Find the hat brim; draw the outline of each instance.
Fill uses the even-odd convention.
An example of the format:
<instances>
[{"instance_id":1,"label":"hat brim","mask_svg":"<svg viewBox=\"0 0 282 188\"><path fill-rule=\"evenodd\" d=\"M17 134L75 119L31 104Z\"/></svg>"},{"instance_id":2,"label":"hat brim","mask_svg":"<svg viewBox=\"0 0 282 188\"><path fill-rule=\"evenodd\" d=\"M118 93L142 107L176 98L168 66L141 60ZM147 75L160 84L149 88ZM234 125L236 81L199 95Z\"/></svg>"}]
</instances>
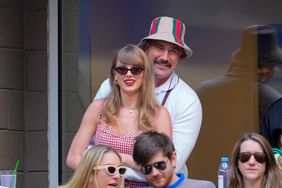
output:
<instances>
[{"instance_id":1,"label":"hat brim","mask_svg":"<svg viewBox=\"0 0 282 188\"><path fill-rule=\"evenodd\" d=\"M259 56L257 53L257 57L258 65L256 66L274 66L282 63L282 50L278 47L270 53L269 52L268 56L258 57ZM242 62L249 61L250 58L251 60L251 55L249 54L253 54L242 50L243 49L237 49L231 56L234 61L238 62Z\"/></svg>"},{"instance_id":2,"label":"hat brim","mask_svg":"<svg viewBox=\"0 0 282 188\"><path fill-rule=\"evenodd\" d=\"M183 42L183 45L178 44L172 36L171 34L165 33L158 33L151 35L142 39L139 43L138 46L144 50L145 49L145 45L147 40L159 40L172 43L182 48L183 48L185 55L181 57L183 58L187 58L191 57L193 53L191 49Z\"/></svg>"}]
</instances>

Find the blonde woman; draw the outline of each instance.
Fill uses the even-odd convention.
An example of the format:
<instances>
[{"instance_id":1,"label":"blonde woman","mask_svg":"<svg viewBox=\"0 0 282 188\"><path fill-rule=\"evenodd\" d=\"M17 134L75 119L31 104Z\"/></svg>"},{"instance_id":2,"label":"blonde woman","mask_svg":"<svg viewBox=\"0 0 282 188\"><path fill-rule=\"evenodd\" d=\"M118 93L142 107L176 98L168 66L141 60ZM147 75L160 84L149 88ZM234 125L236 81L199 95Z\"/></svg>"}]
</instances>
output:
<instances>
[{"instance_id":1,"label":"blonde woman","mask_svg":"<svg viewBox=\"0 0 282 188\"><path fill-rule=\"evenodd\" d=\"M282 177L278 167L275 161L273 152L271 147L268 141L262 136L256 133L245 133L241 138L235 145L232 155L230 163L231 163L230 174L230 181L229 188L282 188Z\"/></svg>"},{"instance_id":2,"label":"blonde woman","mask_svg":"<svg viewBox=\"0 0 282 188\"><path fill-rule=\"evenodd\" d=\"M121 154L123 165L127 166L132 174L126 175L125 187L132 187L144 185L144 183L137 183L147 181L140 171L135 173L132 169L139 170L132 157L134 138L145 131L152 130L165 133L171 138L172 136L172 126L170 117L168 111L157 103L154 92L154 82L152 65L149 61L145 53L136 45L129 44L120 50L114 58L110 73L110 79L112 88L110 95L106 98L95 100L89 106L84 115L79 129L72 142L67 159L67 165L72 169L76 169L78 163L85 149L92 141L96 144L110 145Z\"/></svg>"},{"instance_id":3,"label":"blonde woman","mask_svg":"<svg viewBox=\"0 0 282 188\"><path fill-rule=\"evenodd\" d=\"M64 185L56 187L59 188L100 188L115 187L119 188L123 186L122 185L121 177L126 171L126 167L122 166L121 157L114 149L108 146L102 145L95 145L97 146L90 147L84 154L77 168L69 182Z\"/></svg>"}]
</instances>

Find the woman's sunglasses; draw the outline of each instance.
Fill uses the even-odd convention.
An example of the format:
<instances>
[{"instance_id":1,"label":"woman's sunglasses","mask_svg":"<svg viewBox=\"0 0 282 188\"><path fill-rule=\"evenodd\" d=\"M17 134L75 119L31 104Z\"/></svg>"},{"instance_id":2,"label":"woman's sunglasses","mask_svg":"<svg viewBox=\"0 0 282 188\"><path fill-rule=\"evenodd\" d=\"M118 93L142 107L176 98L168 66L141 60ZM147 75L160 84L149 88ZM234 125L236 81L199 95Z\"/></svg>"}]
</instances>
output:
<instances>
[{"instance_id":1,"label":"woman's sunglasses","mask_svg":"<svg viewBox=\"0 0 282 188\"><path fill-rule=\"evenodd\" d=\"M264 153L258 152L253 153L247 152L243 152L239 153L239 154L238 158L240 162L245 163L252 157L250 156L254 156L255 160L260 163L264 163L266 161L266 157Z\"/></svg>"},{"instance_id":2,"label":"woman's sunglasses","mask_svg":"<svg viewBox=\"0 0 282 188\"><path fill-rule=\"evenodd\" d=\"M149 175L152 171L152 169L153 167L159 170L165 170L167 166L166 164L168 161L168 159L165 163L165 161L160 161L155 163L151 165L145 165L141 167L141 170L144 175Z\"/></svg>"},{"instance_id":3,"label":"woman's sunglasses","mask_svg":"<svg viewBox=\"0 0 282 188\"><path fill-rule=\"evenodd\" d=\"M144 69L142 66L135 66L137 67L133 67L129 69L125 67L115 67L114 69L118 74L122 75L126 75L129 70L131 73L131 74L136 75L138 75L142 73Z\"/></svg>"},{"instance_id":4,"label":"woman's sunglasses","mask_svg":"<svg viewBox=\"0 0 282 188\"><path fill-rule=\"evenodd\" d=\"M117 167L110 165L106 165L104 166L100 166L94 167L95 171L97 169L105 169L108 174L110 175L114 175L118 172L120 175L124 175L127 169L125 168L127 167L121 166Z\"/></svg>"}]
</instances>

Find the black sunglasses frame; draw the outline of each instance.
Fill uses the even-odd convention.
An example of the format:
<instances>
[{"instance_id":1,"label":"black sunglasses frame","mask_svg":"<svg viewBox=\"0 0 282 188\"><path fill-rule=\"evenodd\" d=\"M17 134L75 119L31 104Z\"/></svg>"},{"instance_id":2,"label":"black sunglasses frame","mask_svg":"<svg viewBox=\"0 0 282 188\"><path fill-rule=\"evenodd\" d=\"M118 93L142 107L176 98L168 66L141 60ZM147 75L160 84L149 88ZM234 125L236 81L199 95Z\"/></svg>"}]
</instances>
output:
<instances>
[{"instance_id":1,"label":"black sunglasses frame","mask_svg":"<svg viewBox=\"0 0 282 188\"><path fill-rule=\"evenodd\" d=\"M141 166L141 170L144 175L149 175L152 171L153 167L157 169L158 170L165 170L167 168L167 164L168 160L170 159L167 159L167 161L159 161L154 163L150 165L143 165Z\"/></svg>"},{"instance_id":2,"label":"black sunglasses frame","mask_svg":"<svg viewBox=\"0 0 282 188\"><path fill-rule=\"evenodd\" d=\"M259 163L263 163L266 162L266 157L264 153L258 152L253 153L249 152L241 152L240 154L239 152L238 159L239 161L243 163L245 163L249 161L252 155L253 157L254 155L255 160Z\"/></svg>"},{"instance_id":3,"label":"black sunglasses frame","mask_svg":"<svg viewBox=\"0 0 282 188\"><path fill-rule=\"evenodd\" d=\"M106 170L106 171L108 174L113 176L114 175L115 175L118 171L119 175L124 175L126 172L127 168L124 166L114 167L116 166L110 165L104 165L102 166L97 166L93 168L94 170L98 169L102 169ZM112 171L114 172L111 172Z\"/></svg>"},{"instance_id":4,"label":"black sunglasses frame","mask_svg":"<svg viewBox=\"0 0 282 188\"><path fill-rule=\"evenodd\" d=\"M129 71L130 71L132 75L137 75L141 74L144 70L145 69L141 66L135 66L129 69L125 67L115 67L114 69L118 74L122 75L126 75L128 72Z\"/></svg>"}]
</instances>

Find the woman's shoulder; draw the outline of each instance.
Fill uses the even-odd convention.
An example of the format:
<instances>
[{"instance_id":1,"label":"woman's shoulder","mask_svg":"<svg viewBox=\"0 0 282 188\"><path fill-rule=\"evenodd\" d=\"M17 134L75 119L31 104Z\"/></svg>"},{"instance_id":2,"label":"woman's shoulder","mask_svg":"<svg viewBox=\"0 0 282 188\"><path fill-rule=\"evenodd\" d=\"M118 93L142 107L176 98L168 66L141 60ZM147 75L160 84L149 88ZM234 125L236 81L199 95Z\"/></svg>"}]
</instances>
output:
<instances>
[{"instance_id":1,"label":"woman's shoulder","mask_svg":"<svg viewBox=\"0 0 282 188\"><path fill-rule=\"evenodd\" d=\"M91 103L90 105L93 106L99 107L104 105L107 100L107 98L101 98L99 99L94 99Z\"/></svg>"},{"instance_id":2,"label":"woman's shoulder","mask_svg":"<svg viewBox=\"0 0 282 188\"><path fill-rule=\"evenodd\" d=\"M103 109L103 105L104 106L107 99L105 98L101 98L103 99L96 99L91 102L87 109L88 112L92 113L92 115L96 113L100 114L102 109Z\"/></svg>"},{"instance_id":3,"label":"woman's shoulder","mask_svg":"<svg viewBox=\"0 0 282 188\"><path fill-rule=\"evenodd\" d=\"M163 126L164 122L165 123L171 122L171 119L169 111L163 106L160 106L156 114L154 125L159 126Z\"/></svg>"},{"instance_id":4,"label":"woman's shoulder","mask_svg":"<svg viewBox=\"0 0 282 188\"><path fill-rule=\"evenodd\" d=\"M162 117L160 116L169 116L169 111L167 110L168 109L163 106L160 106L158 109L158 114L157 112L158 116Z\"/></svg>"}]
</instances>

